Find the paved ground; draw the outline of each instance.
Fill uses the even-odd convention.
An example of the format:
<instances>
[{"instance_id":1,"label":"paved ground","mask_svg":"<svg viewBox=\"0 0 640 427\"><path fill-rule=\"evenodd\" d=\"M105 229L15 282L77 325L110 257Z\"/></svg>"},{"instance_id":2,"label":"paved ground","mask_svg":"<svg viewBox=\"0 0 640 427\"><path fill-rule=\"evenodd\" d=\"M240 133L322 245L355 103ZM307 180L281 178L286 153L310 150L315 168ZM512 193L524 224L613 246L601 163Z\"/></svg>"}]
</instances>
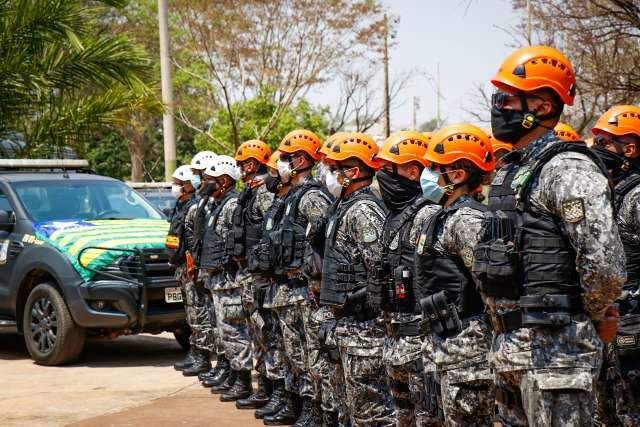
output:
<instances>
[{"instance_id":1,"label":"paved ground","mask_svg":"<svg viewBox=\"0 0 640 427\"><path fill-rule=\"evenodd\" d=\"M61 367L44 367L34 364L29 358L21 337L5 331L0 331L0 410L2 426L116 426L174 426L178 425L201 426L263 426L253 416L253 411L238 411L232 403L222 403L198 384L197 379L186 378L172 368L173 363L184 356L171 334L123 337L113 341L90 341L81 359L72 365Z\"/></svg>"}]
</instances>

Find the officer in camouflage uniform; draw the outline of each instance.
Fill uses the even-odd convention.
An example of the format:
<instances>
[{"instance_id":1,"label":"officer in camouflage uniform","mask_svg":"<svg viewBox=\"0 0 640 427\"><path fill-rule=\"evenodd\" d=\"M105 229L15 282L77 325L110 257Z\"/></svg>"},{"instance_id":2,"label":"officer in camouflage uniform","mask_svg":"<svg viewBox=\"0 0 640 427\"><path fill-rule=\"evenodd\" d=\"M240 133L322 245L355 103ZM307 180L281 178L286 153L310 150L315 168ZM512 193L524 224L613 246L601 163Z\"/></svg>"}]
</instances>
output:
<instances>
[{"instance_id":1,"label":"officer in camouflage uniform","mask_svg":"<svg viewBox=\"0 0 640 427\"><path fill-rule=\"evenodd\" d=\"M172 193L177 199L171 218L169 231L165 243L169 256L169 262L176 270L176 278L179 282L183 297L187 321L191 325L193 321L193 313L187 291L191 279L187 271L187 246L184 236L186 215L192 205L196 202L194 186L192 182L193 174L189 166L185 165L176 169L172 176L173 180ZM205 358L196 348L191 347L184 360L173 365L176 370L181 371L197 363L203 363Z\"/></svg>"},{"instance_id":2,"label":"officer in camouflage uniform","mask_svg":"<svg viewBox=\"0 0 640 427\"><path fill-rule=\"evenodd\" d=\"M241 286L242 292L242 299L253 347L253 356L256 361L256 370L259 374L258 381L258 388L255 393L250 396L245 396L246 391L241 389L235 400L244 400L236 407L243 408L247 407L245 399L254 402L266 404L272 386L266 376L264 355L266 351L268 336L264 321L258 317L253 308L261 304L269 284L268 279L263 276L252 274L247 266L247 253L260 242L265 215L273 202L273 193L269 192L264 184L266 176L266 163L270 160L271 150L265 142L257 140L249 140L240 145L236 152L235 159L237 164L240 169L244 187L238 198L238 203L234 213L233 222L233 229L227 241L227 247L239 267L236 279ZM250 404L249 409L255 408L255 404Z\"/></svg>"},{"instance_id":3,"label":"officer in camouflage uniform","mask_svg":"<svg viewBox=\"0 0 640 427\"><path fill-rule=\"evenodd\" d=\"M391 135L382 145L377 156L383 167L376 174L382 198L388 211L382 234L382 244L383 252L381 264L377 267L376 280L370 282L369 293L371 303L378 309L383 309L387 332L383 350L383 359L389 378L391 391L394 399L397 426L437 425L434 408L429 408L425 394L426 388L421 351L424 334L420 327L421 316L416 312L417 302L413 290L415 247L424 213L436 210L434 203L421 197L420 178L422 170L428 163L424 157L430 138L420 133L403 131Z\"/></svg>"},{"instance_id":4,"label":"officer in camouflage uniform","mask_svg":"<svg viewBox=\"0 0 640 427\"><path fill-rule=\"evenodd\" d=\"M615 186L614 211L626 257L627 281L618 302L620 316L617 340L606 346L603 366L599 418L608 425L636 426L640 424L640 349L637 339L640 334L640 308L639 304L640 264L640 108L636 106L625 105L612 107L599 119L592 131L595 136L595 150L606 165Z\"/></svg>"},{"instance_id":5,"label":"officer in camouflage uniform","mask_svg":"<svg viewBox=\"0 0 640 427\"><path fill-rule=\"evenodd\" d=\"M504 158L506 165L494 176L489 201L489 210L479 243L474 251L474 276L481 289L495 333L490 359L496 378L496 396L501 421L508 425L552 426L591 426L594 418L594 385L602 359L602 342L598 335L608 339L611 323L615 327L615 319L610 319L611 305L619 295L626 277L623 250L610 201L611 194L603 164L584 145L562 142L552 132L565 104L573 104L575 79L570 62L557 50L542 46L532 46L518 50L506 59L491 82L499 89L492 98L492 130L496 138L515 145L516 150Z\"/></svg>"},{"instance_id":6,"label":"officer in camouflage uniform","mask_svg":"<svg viewBox=\"0 0 640 427\"><path fill-rule=\"evenodd\" d=\"M198 252L197 243L201 238L205 228L195 230L196 218L203 215L209 206L209 196L205 191L205 187L201 179L203 172L215 160L215 156L212 152L203 151L194 156L190 165L193 175L199 177L200 183L197 189L197 195L189 209L186 215L184 236L187 248L188 272L191 279L186 288L186 295L190 311L189 317L191 321L190 326L191 332L190 345L206 356L200 363L196 363L183 370L183 376L205 375L211 372L210 357L214 349L215 338L214 331L208 315L211 304L210 294L204 287L204 276L197 271L198 259Z\"/></svg>"},{"instance_id":7,"label":"officer in camouflage uniform","mask_svg":"<svg viewBox=\"0 0 640 427\"><path fill-rule=\"evenodd\" d=\"M281 156L277 150L271 157L267 165L268 175L265 179L265 188L274 194L273 203L265 215L261 239L258 245L250 252L248 257L249 267L254 274L263 276L265 281L269 281L270 285L266 291L261 305L256 306L252 316L265 322L262 330L266 331L267 339L265 340L267 347L264 358L266 375L272 384L272 391L269 399L265 405L250 398L245 402L239 400L236 404L245 407L254 406L258 408L255 413L256 418L262 419L266 416L275 414L283 408L287 399L285 388L286 367L285 352L282 334L277 317L272 309L273 297L277 291L279 284L287 277L276 265L273 248L273 235L274 227L281 221L285 208L284 200L290 188L290 182L284 184L278 175L277 162Z\"/></svg>"},{"instance_id":8,"label":"officer in camouflage uniform","mask_svg":"<svg viewBox=\"0 0 640 427\"><path fill-rule=\"evenodd\" d=\"M236 181L240 176L235 160L228 156L218 156L214 164L205 171L206 181L214 183L215 189L213 194L216 199L216 206L207 219L206 230L202 245L201 266L209 274L210 280L207 284L213 296L217 326L232 370L230 375L221 383L212 385L211 391L215 394L222 393L221 401L231 401L240 394L247 398L252 392L251 381L252 357L246 317L241 298L242 290L236 279L237 265L232 259L226 244L232 231L233 214L237 204L237 193L234 189Z\"/></svg>"},{"instance_id":9,"label":"officer in camouflage uniform","mask_svg":"<svg viewBox=\"0 0 640 427\"><path fill-rule=\"evenodd\" d=\"M278 318L282 332L288 367L286 382L287 399L284 406L278 413L264 417L264 424L269 425L284 425L294 423L298 426L318 424L317 420L310 420L310 417L319 415L313 409L313 389L307 366L307 352L304 325L310 313L309 301L310 297L308 284L302 273L307 232L312 232L317 223L330 204L329 198L323 191L319 183L312 178L311 169L319 158L320 140L314 133L306 130L294 130L285 136L278 149L280 156L277 164L280 177L283 182L291 182L291 187L285 199L285 211L281 221L274 233L274 250L278 259L277 264L287 276L286 281L279 284L271 302L271 306ZM302 411L298 409L298 398L302 399Z\"/></svg>"},{"instance_id":10,"label":"officer in camouflage uniform","mask_svg":"<svg viewBox=\"0 0 640 427\"><path fill-rule=\"evenodd\" d=\"M331 171L326 180L328 190L339 201L326 227L326 244L324 252L320 304L330 306L338 322L335 331L345 377L347 403L352 426L390 426L394 424L394 410L382 356L385 331L383 323L367 300L367 285L372 281L375 266L380 260L382 249L381 232L386 214L380 200L375 197L369 187L379 165L375 157L378 151L376 143L365 134L354 133L344 135L336 140L326 158L331 164Z\"/></svg>"},{"instance_id":11,"label":"officer in camouflage uniform","mask_svg":"<svg viewBox=\"0 0 640 427\"><path fill-rule=\"evenodd\" d=\"M488 426L492 424L495 401L494 383L487 358L492 340L492 332L481 297L472 279L473 249L478 241L486 207L475 198L483 197L477 192L496 166L490 140L482 130L472 125L448 126L434 133L425 157L431 165L422 174L423 197L442 206L422 219L420 234L416 249L415 290L428 333L422 349L429 370L433 369L441 390L442 407L446 426Z\"/></svg>"}]
</instances>

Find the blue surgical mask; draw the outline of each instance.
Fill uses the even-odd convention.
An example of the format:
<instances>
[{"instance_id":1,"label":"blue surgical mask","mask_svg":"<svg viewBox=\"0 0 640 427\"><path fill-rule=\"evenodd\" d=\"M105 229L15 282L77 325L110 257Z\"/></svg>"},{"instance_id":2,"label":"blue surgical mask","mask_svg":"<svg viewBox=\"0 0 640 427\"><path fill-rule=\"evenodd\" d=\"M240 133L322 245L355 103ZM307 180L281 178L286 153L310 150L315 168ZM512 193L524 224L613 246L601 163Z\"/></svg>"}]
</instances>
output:
<instances>
[{"instance_id":1,"label":"blue surgical mask","mask_svg":"<svg viewBox=\"0 0 640 427\"><path fill-rule=\"evenodd\" d=\"M193 175L193 176L190 181L194 189L198 189L201 183L201 177L198 175Z\"/></svg>"},{"instance_id":2,"label":"blue surgical mask","mask_svg":"<svg viewBox=\"0 0 640 427\"><path fill-rule=\"evenodd\" d=\"M420 183L422 190L424 198L431 201L435 203L440 203L445 193L444 189L438 185L439 175L438 173L433 171L428 168L424 168L421 174Z\"/></svg>"}]
</instances>

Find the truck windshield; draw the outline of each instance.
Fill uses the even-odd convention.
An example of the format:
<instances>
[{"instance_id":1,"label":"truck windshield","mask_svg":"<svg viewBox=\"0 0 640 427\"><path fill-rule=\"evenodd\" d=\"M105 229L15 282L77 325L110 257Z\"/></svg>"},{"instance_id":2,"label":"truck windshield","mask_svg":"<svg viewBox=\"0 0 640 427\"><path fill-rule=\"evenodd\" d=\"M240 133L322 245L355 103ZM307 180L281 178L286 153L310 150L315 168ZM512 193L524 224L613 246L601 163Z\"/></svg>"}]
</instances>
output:
<instances>
[{"instance_id":1,"label":"truck windshield","mask_svg":"<svg viewBox=\"0 0 640 427\"><path fill-rule=\"evenodd\" d=\"M61 180L59 181L29 181L14 183L13 187L30 217L36 222L68 220L114 219L162 219L162 215L155 209L142 197L123 183L117 181L77 180Z\"/></svg>"}]
</instances>

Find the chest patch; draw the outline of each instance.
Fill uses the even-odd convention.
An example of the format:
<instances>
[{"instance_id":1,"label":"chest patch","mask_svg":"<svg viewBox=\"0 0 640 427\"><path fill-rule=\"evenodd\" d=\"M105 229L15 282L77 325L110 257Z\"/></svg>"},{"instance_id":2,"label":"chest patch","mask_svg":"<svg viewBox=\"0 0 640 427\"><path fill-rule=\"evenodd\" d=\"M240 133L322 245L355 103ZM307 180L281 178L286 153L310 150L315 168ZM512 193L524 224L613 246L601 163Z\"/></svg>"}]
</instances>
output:
<instances>
[{"instance_id":1,"label":"chest patch","mask_svg":"<svg viewBox=\"0 0 640 427\"><path fill-rule=\"evenodd\" d=\"M273 227L273 219L268 217L266 225L266 230L271 230Z\"/></svg>"},{"instance_id":2,"label":"chest patch","mask_svg":"<svg viewBox=\"0 0 640 427\"><path fill-rule=\"evenodd\" d=\"M504 169L499 170L494 177L491 184L494 186L499 186L503 184L508 172L507 168L502 168Z\"/></svg>"},{"instance_id":3,"label":"chest patch","mask_svg":"<svg viewBox=\"0 0 640 427\"><path fill-rule=\"evenodd\" d=\"M389 245L389 249L394 250L395 250L398 248L399 244L399 233L396 233L393 239L390 243Z\"/></svg>"},{"instance_id":4,"label":"chest patch","mask_svg":"<svg viewBox=\"0 0 640 427\"><path fill-rule=\"evenodd\" d=\"M470 247L466 247L462 249L461 253L461 257L465 266L469 269L473 264L474 260L473 249Z\"/></svg>"},{"instance_id":5,"label":"chest patch","mask_svg":"<svg viewBox=\"0 0 640 427\"><path fill-rule=\"evenodd\" d=\"M565 201L562 205L562 214L564 219L571 223L577 223L582 220L585 216L584 203L582 198L578 198Z\"/></svg>"},{"instance_id":6,"label":"chest patch","mask_svg":"<svg viewBox=\"0 0 640 427\"><path fill-rule=\"evenodd\" d=\"M617 339L617 345L622 347L631 346L635 346L636 344L636 337L633 335L630 335L626 336L618 336Z\"/></svg>"},{"instance_id":7,"label":"chest patch","mask_svg":"<svg viewBox=\"0 0 640 427\"><path fill-rule=\"evenodd\" d=\"M378 233L376 229L372 226L370 225L366 225L362 230L362 238L365 243L370 243L374 242L378 240Z\"/></svg>"},{"instance_id":8,"label":"chest patch","mask_svg":"<svg viewBox=\"0 0 640 427\"><path fill-rule=\"evenodd\" d=\"M424 254L424 248L426 241L427 237L426 233L422 233L419 238L416 248L418 254Z\"/></svg>"}]
</instances>

